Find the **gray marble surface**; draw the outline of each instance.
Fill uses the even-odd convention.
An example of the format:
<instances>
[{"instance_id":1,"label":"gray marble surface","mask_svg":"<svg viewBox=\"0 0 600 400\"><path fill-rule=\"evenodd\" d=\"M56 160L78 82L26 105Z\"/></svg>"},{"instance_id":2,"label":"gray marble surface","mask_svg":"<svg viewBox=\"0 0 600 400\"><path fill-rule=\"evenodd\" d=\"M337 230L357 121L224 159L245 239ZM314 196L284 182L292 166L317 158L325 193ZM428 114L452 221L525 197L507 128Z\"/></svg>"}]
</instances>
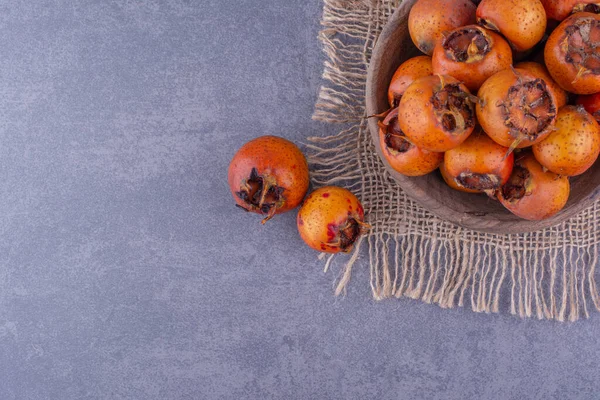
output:
<instances>
[{"instance_id":1,"label":"gray marble surface","mask_svg":"<svg viewBox=\"0 0 600 400\"><path fill-rule=\"evenodd\" d=\"M600 316L574 324L520 320L509 315L476 314L466 309L446 310L407 299L377 303L371 299L365 258L359 262L347 297L336 298L332 295L336 269L325 275L315 253L303 245L296 231L294 213L281 215L263 227L257 217L234 209L226 183L226 167L235 150L251 138L270 132L302 142L307 135L328 135L338 128L310 121L324 60L317 40L322 1L262 0L141 1L7 0L0 5L0 187L0 399L497 399L599 399Z\"/></svg>"}]
</instances>

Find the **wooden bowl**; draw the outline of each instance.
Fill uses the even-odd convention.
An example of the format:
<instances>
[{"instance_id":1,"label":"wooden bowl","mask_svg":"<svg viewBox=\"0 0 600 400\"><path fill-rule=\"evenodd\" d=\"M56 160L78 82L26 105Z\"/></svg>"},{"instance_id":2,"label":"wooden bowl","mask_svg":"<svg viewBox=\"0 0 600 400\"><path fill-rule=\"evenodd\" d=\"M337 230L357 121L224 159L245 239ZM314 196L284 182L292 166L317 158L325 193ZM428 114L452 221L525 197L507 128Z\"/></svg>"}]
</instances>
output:
<instances>
[{"instance_id":1,"label":"wooden bowl","mask_svg":"<svg viewBox=\"0 0 600 400\"><path fill-rule=\"evenodd\" d=\"M508 234L536 231L562 222L578 213L589 206L600 197L600 160L584 174L571 179L571 192L568 202L563 210L553 217L542 221L529 221L519 218L508 211L497 201L490 199L485 195L464 193L449 188L442 179L439 171L420 177L407 177L393 170L382 155L378 137L379 129L375 118L370 118L369 128L378 153L387 170L400 185L407 195L431 212L441 218L463 227L480 231ZM383 30L375 46L368 71L366 95L367 115L378 114L388 109L387 91L392 75L402 62L420 53L413 44L408 31L408 17L410 9L417 0L404 0L401 5L390 18Z\"/></svg>"}]
</instances>

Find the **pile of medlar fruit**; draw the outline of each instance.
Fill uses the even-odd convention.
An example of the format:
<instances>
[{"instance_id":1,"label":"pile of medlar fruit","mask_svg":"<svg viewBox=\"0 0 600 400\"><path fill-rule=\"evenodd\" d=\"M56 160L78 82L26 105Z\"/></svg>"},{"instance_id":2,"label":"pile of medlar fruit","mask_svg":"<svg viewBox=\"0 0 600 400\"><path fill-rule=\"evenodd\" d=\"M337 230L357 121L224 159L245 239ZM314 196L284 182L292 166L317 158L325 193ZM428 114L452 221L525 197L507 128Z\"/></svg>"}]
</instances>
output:
<instances>
[{"instance_id":1,"label":"pile of medlar fruit","mask_svg":"<svg viewBox=\"0 0 600 400\"><path fill-rule=\"evenodd\" d=\"M289 211L301 205L297 218L297 228L302 239L313 249L326 253L350 252L358 238L369 230L370 226L365 221L364 208L355 195L346 189L334 186L325 186L314 191L305 198L309 188L309 169L305 156L297 146L289 140L276 136L261 136L246 143L237 151L230 163L228 171L228 181L230 190L238 207L246 211L264 215L263 224L277 214Z\"/></svg>"},{"instance_id":2,"label":"pile of medlar fruit","mask_svg":"<svg viewBox=\"0 0 600 400\"><path fill-rule=\"evenodd\" d=\"M512 213L524 219L539 220L550 217L562 209L568 200L570 189L569 177L584 173L595 163L600 152L600 0L418 0L409 13L408 26L412 41L423 54L401 63L393 76L388 89L389 111L379 115L379 142L387 163L399 173L409 176L421 176L439 169L444 180L451 188L470 193L484 193L497 200ZM300 207L296 218L299 235L311 247L319 251L333 253L350 251L358 238L369 230L362 204L349 190L333 186L322 187L309 194L309 171L305 156L295 144L278 136L262 136L247 143L238 150L229 165L228 182L237 207L263 215L263 223L280 213Z\"/></svg>"},{"instance_id":3,"label":"pile of medlar fruit","mask_svg":"<svg viewBox=\"0 0 600 400\"><path fill-rule=\"evenodd\" d=\"M454 189L471 193L484 193L497 200L513 214L528 220L540 220L553 216L562 209L568 200L570 189L569 177L582 174L594 164L600 152L600 0L418 0L409 13L408 26L411 39L423 54L401 63L393 76L388 89L389 111L379 115L380 145L385 159L393 169L406 176L421 176L439 169L445 182Z\"/></svg>"}]
</instances>

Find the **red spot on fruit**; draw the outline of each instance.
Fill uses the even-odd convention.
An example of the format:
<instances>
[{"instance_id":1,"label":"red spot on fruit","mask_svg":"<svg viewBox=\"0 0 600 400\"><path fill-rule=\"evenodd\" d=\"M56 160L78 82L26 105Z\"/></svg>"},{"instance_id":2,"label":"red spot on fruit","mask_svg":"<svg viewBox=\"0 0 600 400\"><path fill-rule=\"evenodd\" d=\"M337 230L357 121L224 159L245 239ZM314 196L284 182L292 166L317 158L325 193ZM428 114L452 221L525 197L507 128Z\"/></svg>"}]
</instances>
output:
<instances>
[{"instance_id":1,"label":"red spot on fruit","mask_svg":"<svg viewBox=\"0 0 600 400\"><path fill-rule=\"evenodd\" d=\"M322 197L325 198L329 197L330 194L328 193L324 193L323 192Z\"/></svg>"},{"instance_id":2,"label":"red spot on fruit","mask_svg":"<svg viewBox=\"0 0 600 400\"><path fill-rule=\"evenodd\" d=\"M351 200L347 198L347 200L346 198L347 203L351 203Z\"/></svg>"},{"instance_id":3,"label":"red spot on fruit","mask_svg":"<svg viewBox=\"0 0 600 400\"><path fill-rule=\"evenodd\" d=\"M364 210L362 206L362 205L359 204L358 207L358 212L361 217L364 216Z\"/></svg>"},{"instance_id":4,"label":"red spot on fruit","mask_svg":"<svg viewBox=\"0 0 600 400\"><path fill-rule=\"evenodd\" d=\"M322 249L320 250L324 250L322 251L326 250L326 249L325 245L321 244L320 248Z\"/></svg>"},{"instance_id":5,"label":"red spot on fruit","mask_svg":"<svg viewBox=\"0 0 600 400\"><path fill-rule=\"evenodd\" d=\"M298 224L300 225L304 225L303 219L301 218L298 219Z\"/></svg>"},{"instance_id":6,"label":"red spot on fruit","mask_svg":"<svg viewBox=\"0 0 600 400\"><path fill-rule=\"evenodd\" d=\"M327 225L327 232L328 240L332 240L336 237L338 229L338 226L334 224L331 223Z\"/></svg>"}]
</instances>

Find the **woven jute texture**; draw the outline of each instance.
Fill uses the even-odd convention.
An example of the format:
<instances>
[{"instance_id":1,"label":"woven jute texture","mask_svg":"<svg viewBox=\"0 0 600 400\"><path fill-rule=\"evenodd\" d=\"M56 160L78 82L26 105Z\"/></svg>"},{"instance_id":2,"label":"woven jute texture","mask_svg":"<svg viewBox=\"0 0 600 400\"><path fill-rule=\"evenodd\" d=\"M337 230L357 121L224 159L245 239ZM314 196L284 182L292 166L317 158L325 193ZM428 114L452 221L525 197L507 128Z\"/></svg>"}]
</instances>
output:
<instances>
[{"instance_id":1,"label":"woven jute texture","mask_svg":"<svg viewBox=\"0 0 600 400\"><path fill-rule=\"evenodd\" d=\"M386 171L376 152L367 127L364 102L367 68L372 49L382 28L400 1L388 0L325 0L320 37L326 56L323 76L326 82L320 91L313 119L340 124L340 133L334 136L309 138L310 161L314 186L340 185L351 189L363 202L372 231L358 242L351 256L327 257L326 270L332 262L341 268L336 294L344 292L349 283L353 267L368 263L370 270L370 283L375 300L406 296L447 308L468 305L476 312L496 312L505 310L519 316L574 321L600 307L595 270L598 263L600 207L598 203L563 224L538 232L515 235L481 233L464 229L436 217L409 199ZM369 259L355 263L366 252Z\"/></svg>"}]
</instances>

